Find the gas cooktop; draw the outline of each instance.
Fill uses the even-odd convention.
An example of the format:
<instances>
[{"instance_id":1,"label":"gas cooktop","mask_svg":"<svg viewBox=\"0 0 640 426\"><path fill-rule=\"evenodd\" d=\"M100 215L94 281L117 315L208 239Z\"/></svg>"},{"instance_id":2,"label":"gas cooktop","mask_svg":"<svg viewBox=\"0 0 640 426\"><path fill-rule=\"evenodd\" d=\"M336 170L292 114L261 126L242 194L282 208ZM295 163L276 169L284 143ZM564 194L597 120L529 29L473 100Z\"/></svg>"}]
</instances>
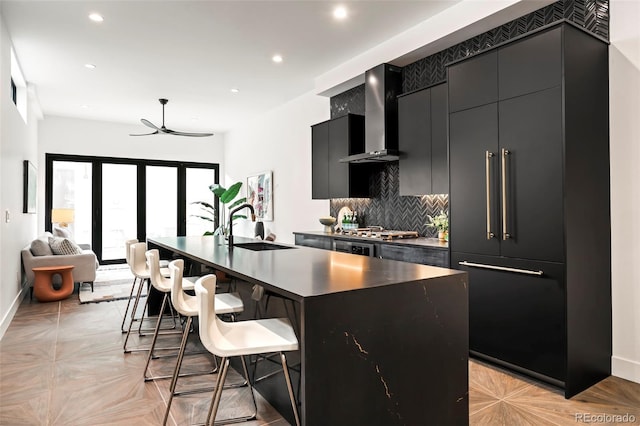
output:
<instances>
[{"instance_id":1,"label":"gas cooktop","mask_svg":"<svg viewBox=\"0 0 640 426\"><path fill-rule=\"evenodd\" d=\"M370 227L360 228L347 230L343 230L340 234L345 235L364 237L375 239L390 240L412 238L418 238L419 236L418 232L414 231L384 230L384 228L376 226L372 226Z\"/></svg>"}]
</instances>

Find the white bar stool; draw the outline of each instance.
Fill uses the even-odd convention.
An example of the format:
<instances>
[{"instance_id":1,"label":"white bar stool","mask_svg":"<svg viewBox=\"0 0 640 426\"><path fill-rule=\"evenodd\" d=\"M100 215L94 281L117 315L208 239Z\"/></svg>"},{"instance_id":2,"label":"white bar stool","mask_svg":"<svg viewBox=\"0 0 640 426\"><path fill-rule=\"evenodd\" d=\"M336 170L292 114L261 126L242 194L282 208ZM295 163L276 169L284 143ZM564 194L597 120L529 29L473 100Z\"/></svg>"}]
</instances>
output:
<instances>
[{"instance_id":1,"label":"white bar stool","mask_svg":"<svg viewBox=\"0 0 640 426\"><path fill-rule=\"evenodd\" d=\"M183 277L184 267L184 262L181 258L169 264L171 287L171 302L178 313L188 318L185 325L180 348L175 368L170 386L170 394L163 422L164 426L167 422L172 402L174 396L179 394L175 392L178 377L181 377L180 372L190 328L194 316L198 316L198 302L197 297L184 292L184 281ZM215 315L229 314L235 321L235 314L242 312L244 308L243 302L237 293L224 293L215 295ZM213 390L209 387L208 391Z\"/></svg>"},{"instance_id":2,"label":"white bar stool","mask_svg":"<svg viewBox=\"0 0 640 426\"><path fill-rule=\"evenodd\" d=\"M297 426L301 425L284 352L298 350L299 344L293 328L287 319L281 318L254 320L230 323L221 321L215 314L215 300L216 280L215 275L207 275L196 281L195 290L199 306L199 332L201 340L206 349L215 355L221 357L221 366L218 376L211 404L205 425L214 424L229 366L229 357L240 356L243 361L245 356L279 351L292 408ZM255 417L257 410L254 397ZM250 384L250 389L253 397L253 388ZM246 418L236 420L248 420Z\"/></svg>"},{"instance_id":3,"label":"white bar stool","mask_svg":"<svg viewBox=\"0 0 640 426\"><path fill-rule=\"evenodd\" d=\"M149 282L150 278L150 271L145 259L146 243L142 242L129 244L129 263L131 271L139 282L138 290L136 294L131 312L131 317L123 347L125 353L148 350L148 348L144 348L128 349L127 346L134 321L140 321L140 326L137 331L142 335L142 323L147 307L146 301L141 318L134 318L138 308L145 282ZM167 267L160 271L162 275L169 276L169 271ZM146 300L148 301L148 296Z\"/></svg>"},{"instance_id":4,"label":"white bar stool","mask_svg":"<svg viewBox=\"0 0 640 426\"><path fill-rule=\"evenodd\" d=\"M123 317L121 328L122 333L126 333L125 324L127 316L129 313L129 309L134 292L137 281L137 277L134 273L134 278L132 284L130 294L125 311ZM131 239L126 241L125 242L125 256L126 262L130 269L133 274L132 266L130 260L130 247L131 245L139 242L138 239ZM133 320L134 315L131 313L131 320Z\"/></svg>"}]
</instances>

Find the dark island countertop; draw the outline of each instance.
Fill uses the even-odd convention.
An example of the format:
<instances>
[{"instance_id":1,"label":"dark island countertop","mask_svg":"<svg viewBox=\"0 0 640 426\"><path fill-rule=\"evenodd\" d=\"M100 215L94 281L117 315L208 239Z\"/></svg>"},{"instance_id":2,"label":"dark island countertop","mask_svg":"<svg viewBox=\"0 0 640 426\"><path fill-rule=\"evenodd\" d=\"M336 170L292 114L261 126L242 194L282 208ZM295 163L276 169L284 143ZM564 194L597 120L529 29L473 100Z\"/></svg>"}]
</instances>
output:
<instances>
[{"instance_id":1,"label":"dark island countertop","mask_svg":"<svg viewBox=\"0 0 640 426\"><path fill-rule=\"evenodd\" d=\"M231 250L222 237L202 236L190 237L157 237L149 239L149 243L175 252L192 259L209 265L249 282L262 285L272 289L277 289L292 299L300 301L305 298L336 293L424 280L459 274L459 271L436 267L323 250L299 246L278 250L256 251L234 246ZM254 239L235 237L235 244L257 242Z\"/></svg>"},{"instance_id":2,"label":"dark island countertop","mask_svg":"<svg viewBox=\"0 0 640 426\"><path fill-rule=\"evenodd\" d=\"M226 272L250 283L259 284L292 301L283 304L294 326L300 344L298 353L288 354L301 363L298 371L292 371L303 426L317 426L350 424L400 426L425 424L461 426L468 425L468 278L465 272L423 265L299 246L279 250L255 251L235 246L230 250L221 237L163 237L148 239L149 246L169 251L172 256L188 258ZM293 413L281 375L274 374L257 383L256 388L289 422L293 422ZM251 317L250 300L245 300L244 320ZM235 244L259 241L235 237Z\"/></svg>"},{"instance_id":3,"label":"dark island countertop","mask_svg":"<svg viewBox=\"0 0 640 426\"><path fill-rule=\"evenodd\" d=\"M327 233L319 231L294 231L293 234L307 235L321 237L343 240L358 241L366 242L374 244L389 244L405 246L427 247L446 250L448 249L448 242L443 242L436 238L431 238L423 237L402 239L386 240L368 237L364 237L352 235L348 235L337 233Z\"/></svg>"}]
</instances>

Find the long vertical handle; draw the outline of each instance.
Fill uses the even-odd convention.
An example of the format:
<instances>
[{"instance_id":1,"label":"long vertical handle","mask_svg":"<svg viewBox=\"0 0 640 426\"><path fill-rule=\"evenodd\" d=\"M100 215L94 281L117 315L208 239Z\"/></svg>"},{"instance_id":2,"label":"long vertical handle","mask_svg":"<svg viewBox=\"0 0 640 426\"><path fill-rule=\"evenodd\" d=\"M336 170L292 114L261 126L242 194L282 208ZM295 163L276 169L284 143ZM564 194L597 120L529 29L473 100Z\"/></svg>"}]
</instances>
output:
<instances>
[{"instance_id":1,"label":"long vertical handle","mask_svg":"<svg viewBox=\"0 0 640 426\"><path fill-rule=\"evenodd\" d=\"M507 214L507 174L506 170L507 164L507 157L511 152L503 147L501 151L502 163L502 227L502 239L506 240L512 237L512 235L508 233L507 225L508 221Z\"/></svg>"},{"instance_id":2,"label":"long vertical handle","mask_svg":"<svg viewBox=\"0 0 640 426\"><path fill-rule=\"evenodd\" d=\"M490 185L491 181L490 176L490 160L494 155L492 152L486 151L485 154L486 186L486 236L487 240L491 240L495 235L491 230L491 194Z\"/></svg>"}]
</instances>

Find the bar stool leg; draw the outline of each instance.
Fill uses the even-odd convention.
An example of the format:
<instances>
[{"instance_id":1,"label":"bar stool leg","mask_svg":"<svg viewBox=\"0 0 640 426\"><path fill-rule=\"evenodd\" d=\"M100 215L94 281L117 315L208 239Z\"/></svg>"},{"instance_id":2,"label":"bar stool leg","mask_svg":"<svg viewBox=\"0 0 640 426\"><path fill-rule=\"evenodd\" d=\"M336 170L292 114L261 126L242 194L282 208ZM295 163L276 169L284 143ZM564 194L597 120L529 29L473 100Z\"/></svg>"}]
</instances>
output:
<instances>
[{"instance_id":1,"label":"bar stool leg","mask_svg":"<svg viewBox=\"0 0 640 426\"><path fill-rule=\"evenodd\" d=\"M175 394L175 390L179 373L183 359L186 345L192 320L192 316L189 316L185 325L183 335L176 365L172 378L169 390L170 390L169 400L168 400L164 418L163 421L163 426L165 426L168 419L173 398Z\"/></svg>"},{"instance_id":2,"label":"bar stool leg","mask_svg":"<svg viewBox=\"0 0 640 426\"><path fill-rule=\"evenodd\" d=\"M137 310L143 287L146 280L141 278L138 290L131 313L131 320L129 323L127 334L124 343L123 347L124 353L128 353L132 351L127 349L127 345L131 332L132 327L135 317L135 313Z\"/></svg>"},{"instance_id":3,"label":"bar stool leg","mask_svg":"<svg viewBox=\"0 0 640 426\"><path fill-rule=\"evenodd\" d=\"M164 293L162 302L161 309L157 318L156 325L152 341L146 363L144 373L144 380L147 381L152 380L152 378L148 377L147 374L150 361L153 356L153 354L157 340L159 330L167 300L167 293Z\"/></svg>"},{"instance_id":4,"label":"bar stool leg","mask_svg":"<svg viewBox=\"0 0 640 426\"><path fill-rule=\"evenodd\" d=\"M206 420L205 425L209 426L213 426L218 409L221 396L229 365L229 358L222 358L220 363L221 369L216 382L214 394L212 400L208 414Z\"/></svg>"},{"instance_id":5,"label":"bar stool leg","mask_svg":"<svg viewBox=\"0 0 640 426\"><path fill-rule=\"evenodd\" d=\"M136 285L137 281L137 277L134 277L134 278L131 289L127 304L123 318L121 326L121 329L122 333L126 333L125 326L126 319L129 312L129 309Z\"/></svg>"},{"instance_id":6,"label":"bar stool leg","mask_svg":"<svg viewBox=\"0 0 640 426\"><path fill-rule=\"evenodd\" d=\"M281 351L280 355L282 364L287 386L292 407L296 423L297 426L300 426L300 421L297 408L297 405L293 391L291 380L286 360L286 356Z\"/></svg>"}]
</instances>

